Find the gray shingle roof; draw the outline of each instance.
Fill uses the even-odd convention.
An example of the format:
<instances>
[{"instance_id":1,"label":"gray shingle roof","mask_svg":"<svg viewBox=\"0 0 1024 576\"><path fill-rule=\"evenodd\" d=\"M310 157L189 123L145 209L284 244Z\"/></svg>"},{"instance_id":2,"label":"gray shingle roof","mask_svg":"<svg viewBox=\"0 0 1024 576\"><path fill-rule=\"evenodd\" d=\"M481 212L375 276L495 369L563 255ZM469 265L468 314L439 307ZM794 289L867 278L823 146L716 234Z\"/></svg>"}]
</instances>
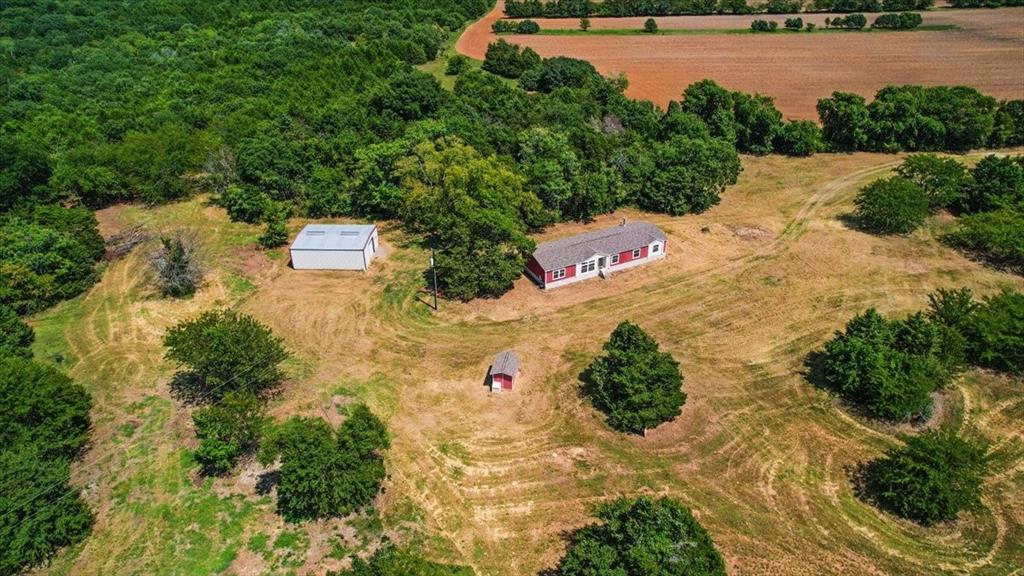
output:
<instances>
[{"instance_id":1,"label":"gray shingle roof","mask_svg":"<svg viewBox=\"0 0 1024 576\"><path fill-rule=\"evenodd\" d=\"M511 350L505 350L498 353L492 365L491 374L505 374L515 376L519 368L520 360L517 354Z\"/></svg>"},{"instance_id":2,"label":"gray shingle roof","mask_svg":"<svg viewBox=\"0 0 1024 576\"><path fill-rule=\"evenodd\" d=\"M555 270L584 261L596 255L609 255L639 248L657 241L665 241L666 237L662 231L652 224L642 221L638 221L619 226L598 230L559 240L539 244L533 255L537 262L546 270Z\"/></svg>"},{"instance_id":3,"label":"gray shingle roof","mask_svg":"<svg viewBox=\"0 0 1024 576\"><path fill-rule=\"evenodd\" d=\"M376 226L371 224L367 225L347 224L309 224L303 228L291 246L291 250L351 250L362 251L365 247Z\"/></svg>"}]
</instances>

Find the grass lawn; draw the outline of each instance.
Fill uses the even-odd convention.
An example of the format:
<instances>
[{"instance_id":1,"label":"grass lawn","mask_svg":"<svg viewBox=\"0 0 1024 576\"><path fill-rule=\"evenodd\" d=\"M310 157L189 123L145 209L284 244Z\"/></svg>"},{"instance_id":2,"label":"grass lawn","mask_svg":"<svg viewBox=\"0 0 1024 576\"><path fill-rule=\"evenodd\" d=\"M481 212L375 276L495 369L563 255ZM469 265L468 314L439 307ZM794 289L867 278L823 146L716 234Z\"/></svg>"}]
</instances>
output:
<instances>
[{"instance_id":1,"label":"grass lawn","mask_svg":"<svg viewBox=\"0 0 1024 576\"><path fill-rule=\"evenodd\" d=\"M669 237L667 258L653 265L546 293L523 278L505 297L463 304L444 302L435 314L416 298L428 257L392 225L382 222L382 255L366 274L291 270L284 249L269 254L250 247L259 227L229 223L222 210L196 199L164 207L111 209L99 215L113 230L143 223L153 235L183 227L197 232L208 264L207 282L192 300L159 299L146 277L148 245L107 267L100 282L87 294L34 317L41 357L62 356L62 365L95 396L93 443L72 474L99 519L94 532L82 545L63 552L43 574L252 574L321 573L344 566L347 554L367 549L381 527L401 539L418 540L439 561L470 565L481 575L529 575L553 565L564 551L564 533L590 522L592 505L617 495L667 494L683 500L710 531L734 574L892 574L1013 574L1024 551L1024 444L1019 425L1024 405L1019 381L973 371L958 383L948 422L970 426L995 443L994 473L984 489L985 508L950 525L925 529L880 512L852 495L848 471L897 442L902 429L859 420L803 378L803 359L852 316L870 305L890 314L919 310L935 287L970 286L983 295L1008 285L1024 289L1024 279L982 267L937 242L931 225L907 237L874 238L842 225L858 187L890 172L900 156L849 153L808 158L746 157L741 178L708 213L674 218L625 210L601 217L591 228L644 217L662 227ZM256 493L256 477L248 464L225 479L199 480L190 457L195 445L189 410L170 397L166 382L175 369L164 360L161 338L168 325L218 306L235 306L270 325L294 354L286 384L270 406L272 417L335 415L347 397L361 398L388 422L393 438L386 489L367 517L288 526L274 514L273 498ZM627 318L641 325L681 362L688 400L680 417L640 438L613 433L577 393L579 376L616 324ZM524 360L516 391L492 396L482 384L494 352L513 347ZM573 234L585 226L563 223L542 234L542 239Z\"/></svg>"}]
</instances>

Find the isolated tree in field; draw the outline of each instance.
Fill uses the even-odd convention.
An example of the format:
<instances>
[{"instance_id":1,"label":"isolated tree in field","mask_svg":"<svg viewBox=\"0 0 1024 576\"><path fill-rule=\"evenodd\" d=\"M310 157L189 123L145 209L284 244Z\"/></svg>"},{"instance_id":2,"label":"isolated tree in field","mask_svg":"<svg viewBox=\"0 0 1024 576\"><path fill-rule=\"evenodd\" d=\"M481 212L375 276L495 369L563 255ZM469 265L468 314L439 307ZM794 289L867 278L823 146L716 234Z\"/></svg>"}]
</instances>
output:
<instances>
[{"instance_id":1,"label":"isolated tree in field","mask_svg":"<svg viewBox=\"0 0 1024 576\"><path fill-rule=\"evenodd\" d=\"M929 201L923 190L912 182L900 177L894 177L886 179L880 179L861 189L854 201L856 206L855 218L861 227L871 232L881 234L907 234L917 229L929 215Z\"/></svg>"},{"instance_id":2,"label":"isolated tree in field","mask_svg":"<svg viewBox=\"0 0 1024 576\"><path fill-rule=\"evenodd\" d=\"M175 377L194 378L205 398L215 400L232 391L247 391L258 395L271 389L280 383L284 376L279 366L288 356L279 338L266 326L250 316L228 309L205 312L197 318L180 323L169 330L163 339L167 349L166 358L176 362L186 370Z\"/></svg>"},{"instance_id":3,"label":"isolated tree in field","mask_svg":"<svg viewBox=\"0 0 1024 576\"><path fill-rule=\"evenodd\" d=\"M931 393L947 384L954 373L962 368L956 362L963 357L962 342L946 337L940 328L930 322L921 314L915 314L901 320L887 320L872 308L855 317L826 345L822 360L822 373L824 384L848 400L862 407L872 416L886 420L898 421L927 416L931 411Z\"/></svg>"},{"instance_id":4,"label":"isolated tree in field","mask_svg":"<svg viewBox=\"0 0 1024 576\"><path fill-rule=\"evenodd\" d=\"M883 458L871 462L865 468L865 487L869 495L884 508L899 516L927 525L955 519L960 511L980 506L981 486L987 472L986 447L978 441L960 437L951 429L925 431L907 439L904 447L890 449Z\"/></svg>"},{"instance_id":5,"label":"isolated tree in field","mask_svg":"<svg viewBox=\"0 0 1024 576\"><path fill-rule=\"evenodd\" d=\"M619 431L643 434L649 429L676 418L680 413L687 396L682 391L683 378L678 364L669 353L660 351L657 342L636 325L628 321L622 323L613 331L609 340L604 346L605 355L597 358L586 371L584 392L598 409L606 414L609 425Z\"/></svg>"},{"instance_id":6,"label":"isolated tree in field","mask_svg":"<svg viewBox=\"0 0 1024 576\"><path fill-rule=\"evenodd\" d=\"M239 457L254 450L257 446L263 428L266 422L264 405L262 400L249 391L228 392L216 403L200 408L193 413L193 422L200 445L195 454L196 461L202 466L205 474L217 475L225 473L232 468Z\"/></svg>"},{"instance_id":7,"label":"isolated tree in field","mask_svg":"<svg viewBox=\"0 0 1024 576\"><path fill-rule=\"evenodd\" d=\"M639 496L636 500L620 499L600 506L596 514L602 523L587 526L577 531L571 539L569 549L554 572L559 576L627 575L632 576L726 576L724 561L710 535L693 516L690 510L674 500L664 497L657 500Z\"/></svg>"},{"instance_id":8,"label":"isolated tree in field","mask_svg":"<svg viewBox=\"0 0 1024 576\"><path fill-rule=\"evenodd\" d=\"M588 31L591 25L590 19L586 17L582 17L579 22L579 29L584 32Z\"/></svg>"},{"instance_id":9,"label":"isolated tree in field","mask_svg":"<svg viewBox=\"0 0 1024 576\"><path fill-rule=\"evenodd\" d=\"M29 359L32 355L31 346L35 338L34 330L19 318L12 308L0 304L0 360L5 356L17 356Z\"/></svg>"},{"instance_id":10,"label":"isolated tree in field","mask_svg":"<svg viewBox=\"0 0 1024 576\"><path fill-rule=\"evenodd\" d=\"M281 459L281 478L278 487L277 510L289 523L312 519L344 516L367 504L377 493L385 475L382 453L391 445L384 424L363 405L356 405L336 434L324 420L298 417L293 417L267 434L260 451L260 461L266 465Z\"/></svg>"},{"instance_id":11,"label":"isolated tree in field","mask_svg":"<svg viewBox=\"0 0 1024 576\"><path fill-rule=\"evenodd\" d=\"M654 34L658 32L658 26L656 21L652 18L648 18L644 24L644 32L651 34Z\"/></svg>"},{"instance_id":12,"label":"isolated tree in field","mask_svg":"<svg viewBox=\"0 0 1024 576\"><path fill-rule=\"evenodd\" d=\"M930 209L935 210L958 205L971 185L972 179L970 173L964 165L955 159L951 158L944 158L931 154L916 154L907 157L904 161L896 170L897 174L919 186L928 198Z\"/></svg>"},{"instance_id":13,"label":"isolated tree in field","mask_svg":"<svg viewBox=\"0 0 1024 576\"><path fill-rule=\"evenodd\" d=\"M203 274L195 241L191 236L179 232L172 236L161 238L161 246L152 259L152 265L155 272L157 283L163 295L173 297L182 297L189 296L195 293L202 279Z\"/></svg>"}]
</instances>

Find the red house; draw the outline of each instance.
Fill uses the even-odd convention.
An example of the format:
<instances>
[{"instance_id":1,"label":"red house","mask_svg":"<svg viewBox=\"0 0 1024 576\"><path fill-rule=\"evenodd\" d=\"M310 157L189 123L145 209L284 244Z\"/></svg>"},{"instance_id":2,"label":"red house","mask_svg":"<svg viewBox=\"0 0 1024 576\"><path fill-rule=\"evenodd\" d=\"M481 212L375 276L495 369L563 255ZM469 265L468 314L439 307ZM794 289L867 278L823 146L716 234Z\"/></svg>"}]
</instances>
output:
<instances>
[{"instance_id":1,"label":"red house","mask_svg":"<svg viewBox=\"0 0 1024 576\"><path fill-rule=\"evenodd\" d=\"M519 372L520 359L512 350L506 350L498 353L490 369L491 391L496 392L504 390L512 390Z\"/></svg>"},{"instance_id":2,"label":"red house","mask_svg":"<svg viewBox=\"0 0 1024 576\"><path fill-rule=\"evenodd\" d=\"M582 234L564 239L540 244L527 263L527 273L544 289L554 288L598 276L606 278L613 272L648 263L666 256L667 238L661 230L648 222L638 221Z\"/></svg>"}]
</instances>

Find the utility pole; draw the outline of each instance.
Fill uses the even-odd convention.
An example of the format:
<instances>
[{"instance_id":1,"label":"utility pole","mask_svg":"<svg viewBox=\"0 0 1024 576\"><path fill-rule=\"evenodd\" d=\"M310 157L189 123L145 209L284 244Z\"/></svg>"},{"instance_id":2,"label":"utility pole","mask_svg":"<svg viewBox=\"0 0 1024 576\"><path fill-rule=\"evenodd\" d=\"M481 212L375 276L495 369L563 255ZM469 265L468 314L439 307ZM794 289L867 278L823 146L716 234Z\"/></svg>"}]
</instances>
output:
<instances>
[{"instance_id":1,"label":"utility pole","mask_svg":"<svg viewBox=\"0 0 1024 576\"><path fill-rule=\"evenodd\" d=\"M432 246L431 248L430 264L433 276L433 298L434 302L433 307L436 312L438 308L438 292L437 275L435 266L434 249Z\"/></svg>"}]
</instances>

